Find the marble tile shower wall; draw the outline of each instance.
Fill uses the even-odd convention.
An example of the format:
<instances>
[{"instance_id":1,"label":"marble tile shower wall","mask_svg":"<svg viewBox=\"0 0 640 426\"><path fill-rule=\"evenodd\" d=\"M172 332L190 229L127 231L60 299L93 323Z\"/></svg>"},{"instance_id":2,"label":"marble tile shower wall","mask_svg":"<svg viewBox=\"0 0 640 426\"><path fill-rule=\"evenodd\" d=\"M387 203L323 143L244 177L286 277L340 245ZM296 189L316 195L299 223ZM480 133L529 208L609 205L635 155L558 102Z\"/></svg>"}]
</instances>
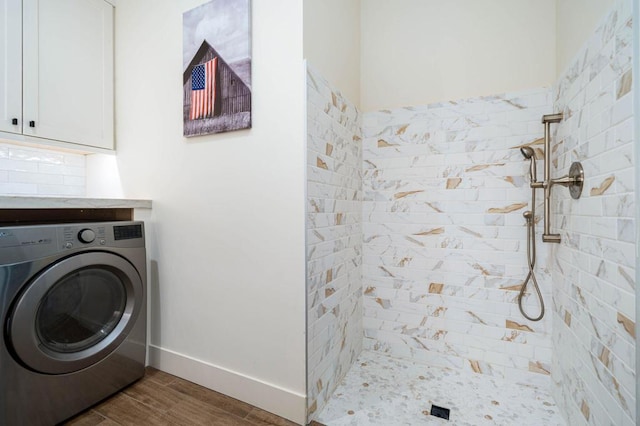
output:
<instances>
[{"instance_id":1,"label":"marble tile shower wall","mask_svg":"<svg viewBox=\"0 0 640 426\"><path fill-rule=\"evenodd\" d=\"M538 90L364 114L363 273L365 348L395 356L424 362L431 366L450 367L503 378L523 383L548 385L551 363L551 315L538 322L527 321L519 312L516 299L527 271L525 222L522 213L530 208L528 164L519 151L520 146L532 145L540 159L543 130L540 116L552 112L550 89ZM550 271L548 260L548 248L539 243L536 271L547 308L551 305ZM530 294L525 297L525 306L530 315L536 315L538 301ZM537 217L543 211L538 204Z\"/></svg>"},{"instance_id":2,"label":"marble tile shower wall","mask_svg":"<svg viewBox=\"0 0 640 426\"><path fill-rule=\"evenodd\" d=\"M40 149L0 143L0 194L7 195L18 195L61 196L66 195L85 196L85 156L81 155Z\"/></svg>"},{"instance_id":3,"label":"marble tile shower wall","mask_svg":"<svg viewBox=\"0 0 640 426\"><path fill-rule=\"evenodd\" d=\"M581 200L572 200L565 189L555 190L554 221L562 238L552 269L554 297L553 316L553 358L552 375L554 396L570 425L636 425L635 407L635 266L634 175L632 85L632 1L626 0L617 2L554 88L555 110L564 112L564 121L557 126L553 168L555 177L566 174L572 161L581 161L585 169L586 181Z\"/></svg>"},{"instance_id":4,"label":"marble tile shower wall","mask_svg":"<svg viewBox=\"0 0 640 426\"><path fill-rule=\"evenodd\" d=\"M309 420L314 419L323 407L362 349L362 283L361 278L362 244L361 210L362 200L362 157L361 118L357 109L316 72L308 67L307 74L307 222L307 288L308 372L307 387Z\"/></svg>"}]
</instances>

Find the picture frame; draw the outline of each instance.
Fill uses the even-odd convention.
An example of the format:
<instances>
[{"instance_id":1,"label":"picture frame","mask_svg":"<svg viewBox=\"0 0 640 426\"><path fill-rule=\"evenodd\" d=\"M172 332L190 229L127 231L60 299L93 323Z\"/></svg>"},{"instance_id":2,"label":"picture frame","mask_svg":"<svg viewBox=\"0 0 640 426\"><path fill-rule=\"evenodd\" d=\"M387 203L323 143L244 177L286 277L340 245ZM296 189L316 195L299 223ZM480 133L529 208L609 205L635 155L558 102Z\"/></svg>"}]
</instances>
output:
<instances>
[{"instance_id":1,"label":"picture frame","mask_svg":"<svg viewBox=\"0 0 640 426\"><path fill-rule=\"evenodd\" d=\"M251 76L251 0L213 0L183 13L183 133L185 137L191 137L251 128Z\"/></svg>"}]
</instances>

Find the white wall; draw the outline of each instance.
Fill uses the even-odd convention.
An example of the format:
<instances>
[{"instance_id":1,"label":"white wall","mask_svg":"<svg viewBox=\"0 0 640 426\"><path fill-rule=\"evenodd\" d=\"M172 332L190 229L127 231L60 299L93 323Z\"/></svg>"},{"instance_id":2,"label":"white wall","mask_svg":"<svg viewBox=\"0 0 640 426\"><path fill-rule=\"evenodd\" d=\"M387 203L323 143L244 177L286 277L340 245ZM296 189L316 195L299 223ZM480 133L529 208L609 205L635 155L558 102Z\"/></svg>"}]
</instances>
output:
<instances>
[{"instance_id":1,"label":"white wall","mask_svg":"<svg viewBox=\"0 0 640 426\"><path fill-rule=\"evenodd\" d=\"M556 69L558 77L562 74L570 63L572 63L575 56L587 40L592 34L596 27L608 10L612 7L614 0L556 0L556 13L557 17L556 34L557 38L556 47Z\"/></svg>"},{"instance_id":2,"label":"white wall","mask_svg":"<svg viewBox=\"0 0 640 426\"><path fill-rule=\"evenodd\" d=\"M302 58L302 3L294 0L253 1L253 129L190 139L182 138L182 13L201 4L201 0L162 1L141 0L119 3L116 12L116 129L119 170L125 197L153 199L153 212L148 227L156 243L147 249L151 264L151 364L302 423L305 415L305 288L304 207L305 203L304 104L305 77Z\"/></svg>"},{"instance_id":3,"label":"white wall","mask_svg":"<svg viewBox=\"0 0 640 426\"><path fill-rule=\"evenodd\" d=\"M555 80L555 0L446 0L367 0L362 2L361 110L365 111L414 105L422 105L434 102L534 88L551 86Z\"/></svg>"},{"instance_id":4,"label":"white wall","mask_svg":"<svg viewBox=\"0 0 640 426\"><path fill-rule=\"evenodd\" d=\"M437 0L401 0L393 2L382 0L304 0L304 57L351 100L367 111L383 108L404 106L551 85L564 70L593 31L600 20L613 4L613 0L528 0L516 2L505 0L491 0L480 2L469 0L456 0L444 2Z\"/></svg>"},{"instance_id":5,"label":"white wall","mask_svg":"<svg viewBox=\"0 0 640 426\"><path fill-rule=\"evenodd\" d=\"M86 188L87 196L97 198L124 198L122 184L118 167L118 159L116 155L106 154L90 154L86 156L86 167L89 172L86 177Z\"/></svg>"},{"instance_id":6,"label":"white wall","mask_svg":"<svg viewBox=\"0 0 640 426\"><path fill-rule=\"evenodd\" d=\"M360 98L360 0L304 0L304 56L322 75L347 97L349 101L359 106Z\"/></svg>"}]
</instances>

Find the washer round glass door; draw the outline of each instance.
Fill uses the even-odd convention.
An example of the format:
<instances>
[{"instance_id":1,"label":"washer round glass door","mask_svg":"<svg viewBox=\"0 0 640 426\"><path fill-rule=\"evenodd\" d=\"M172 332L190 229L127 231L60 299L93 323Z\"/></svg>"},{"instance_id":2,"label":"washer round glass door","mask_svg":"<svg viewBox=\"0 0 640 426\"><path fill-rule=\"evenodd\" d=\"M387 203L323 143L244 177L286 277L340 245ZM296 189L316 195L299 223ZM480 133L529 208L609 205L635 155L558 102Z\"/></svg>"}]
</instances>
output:
<instances>
[{"instance_id":1,"label":"washer round glass door","mask_svg":"<svg viewBox=\"0 0 640 426\"><path fill-rule=\"evenodd\" d=\"M48 267L32 280L18 299L9 321L9 339L18 358L32 370L50 374L64 374L86 368L102 359L114 350L124 340L138 315L143 298L143 286L138 272L127 260L115 254L103 252L86 252L67 258Z\"/></svg>"}]
</instances>

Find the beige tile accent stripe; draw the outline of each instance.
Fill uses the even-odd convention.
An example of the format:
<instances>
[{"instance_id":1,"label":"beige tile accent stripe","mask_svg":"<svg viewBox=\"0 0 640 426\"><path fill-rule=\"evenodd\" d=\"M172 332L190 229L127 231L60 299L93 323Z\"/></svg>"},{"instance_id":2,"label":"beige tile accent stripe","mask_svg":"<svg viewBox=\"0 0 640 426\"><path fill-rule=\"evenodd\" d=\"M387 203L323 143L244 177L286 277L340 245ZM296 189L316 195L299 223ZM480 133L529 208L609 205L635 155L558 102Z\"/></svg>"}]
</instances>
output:
<instances>
[{"instance_id":1,"label":"beige tile accent stripe","mask_svg":"<svg viewBox=\"0 0 640 426\"><path fill-rule=\"evenodd\" d=\"M499 208L490 208L487 213L496 213L494 214L508 213L522 209L528 206L528 203L518 203L516 204L512 204L508 206Z\"/></svg>"},{"instance_id":2,"label":"beige tile accent stripe","mask_svg":"<svg viewBox=\"0 0 640 426\"><path fill-rule=\"evenodd\" d=\"M624 315L622 313L618 312L617 317L617 322L621 324L626 332L629 333L630 336L635 338L635 323Z\"/></svg>"},{"instance_id":3,"label":"beige tile accent stripe","mask_svg":"<svg viewBox=\"0 0 640 426\"><path fill-rule=\"evenodd\" d=\"M405 197L416 194L424 192L423 190L415 190L413 191L399 192L395 194L394 193L394 198L397 199L405 198Z\"/></svg>"},{"instance_id":4,"label":"beige tile accent stripe","mask_svg":"<svg viewBox=\"0 0 640 426\"><path fill-rule=\"evenodd\" d=\"M520 324L514 321L510 320L506 320L505 324L506 328L511 329L523 331L534 332L534 330L528 326L523 324Z\"/></svg>"},{"instance_id":5,"label":"beige tile accent stripe","mask_svg":"<svg viewBox=\"0 0 640 426\"><path fill-rule=\"evenodd\" d=\"M596 196L603 195L611 186L615 180L615 176L611 176L607 178L598 186L600 187L595 187L590 190L590 195L592 196Z\"/></svg>"},{"instance_id":6,"label":"beige tile accent stripe","mask_svg":"<svg viewBox=\"0 0 640 426\"><path fill-rule=\"evenodd\" d=\"M447 178L446 188L449 189L455 189L459 186L462 181L462 178L449 178L448 180Z\"/></svg>"},{"instance_id":7,"label":"beige tile accent stripe","mask_svg":"<svg viewBox=\"0 0 640 426\"><path fill-rule=\"evenodd\" d=\"M444 228L440 227L441 228L435 228L430 230L424 231L417 233L411 235L419 236L438 235L443 234L444 232Z\"/></svg>"},{"instance_id":8,"label":"beige tile accent stripe","mask_svg":"<svg viewBox=\"0 0 640 426\"><path fill-rule=\"evenodd\" d=\"M378 140L378 147L380 148L391 147L398 146L395 144L391 144L386 141L382 139Z\"/></svg>"}]
</instances>

